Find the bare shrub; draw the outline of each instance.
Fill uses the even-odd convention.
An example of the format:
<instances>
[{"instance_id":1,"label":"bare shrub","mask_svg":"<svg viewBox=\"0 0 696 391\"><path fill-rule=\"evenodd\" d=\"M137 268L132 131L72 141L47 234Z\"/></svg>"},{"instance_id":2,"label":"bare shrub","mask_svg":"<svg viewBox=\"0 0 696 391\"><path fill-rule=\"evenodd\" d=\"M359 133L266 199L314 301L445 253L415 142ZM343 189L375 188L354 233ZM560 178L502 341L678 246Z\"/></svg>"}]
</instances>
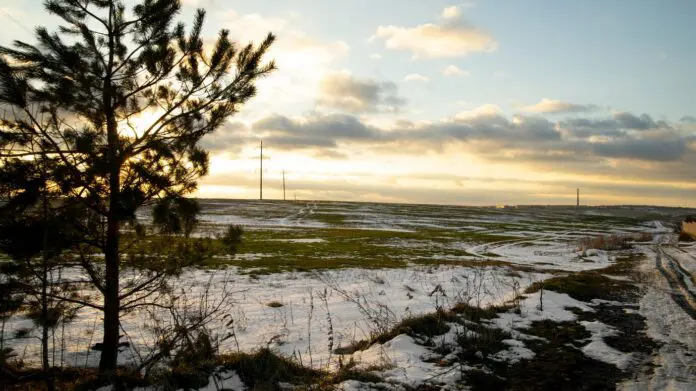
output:
<instances>
[{"instance_id":1,"label":"bare shrub","mask_svg":"<svg viewBox=\"0 0 696 391\"><path fill-rule=\"evenodd\" d=\"M194 369L200 364L210 360L219 353L220 345L230 339L236 338L234 329L230 327L233 323L229 316L233 306L232 296L235 292L230 291L226 277L218 278L213 274L197 291L192 293L186 289L170 290L156 306L147 307L146 312L148 319L148 331L152 333L155 341L153 345L139 348L131 345L140 361L138 367L147 379L153 369L164 367L175 368L181 366Z\"/></svg>"},{"instance_id":2,"label":"bare shrub","mask_svg":"<svg viewBox=\"0 0 696 391\"><path fill-rule=\"evenodd\" d=\"M345 300L355 304L361 314L367 321L370 326L370 333L372 336L385 333L391 329L397 322L397 316L388 306L377 301L360 292L350 292L339 286L337 282L328 277L326 274L320 273L317 277L334 291L344 298Z\"/></svg>"},{"instance_id":3,"label":"bare shrub","mask_svg":"<svg viewBox=\"0 0 696 391\"><path fill-rule=\"evenodd\" d=\"M654 237L654 234L649 232L639 232L641 233L627 234L623 234L605 235L593 237L586 237L581 239L579 244L580 250L584 252L587 250L592 249L609 251L618 250L623 250L631 248L634 242L645 242L652 241Z\"/></svg>"}]
</instances>

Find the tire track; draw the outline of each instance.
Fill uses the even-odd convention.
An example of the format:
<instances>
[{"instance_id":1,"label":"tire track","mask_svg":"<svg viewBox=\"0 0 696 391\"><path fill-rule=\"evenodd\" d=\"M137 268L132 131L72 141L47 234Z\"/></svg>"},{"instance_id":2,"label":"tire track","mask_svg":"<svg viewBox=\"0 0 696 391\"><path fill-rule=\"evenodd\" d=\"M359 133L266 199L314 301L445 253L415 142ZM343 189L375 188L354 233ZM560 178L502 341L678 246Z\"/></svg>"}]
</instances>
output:
<instances>
[{"instance_id":1,"label":"tire track","mask_svg":"<svg viewBox=\"0 0 696 391\"><path fill-rule=\"evenodd\" d=\"M680 265L678 261L668 255L658 246L656 249L656 266L660 273L666 280L672 291L671 294L672 299L693 319L696 320L696 292L691 290L687 281L691 282L692 276Z\"/></svg>"}]
</instances>

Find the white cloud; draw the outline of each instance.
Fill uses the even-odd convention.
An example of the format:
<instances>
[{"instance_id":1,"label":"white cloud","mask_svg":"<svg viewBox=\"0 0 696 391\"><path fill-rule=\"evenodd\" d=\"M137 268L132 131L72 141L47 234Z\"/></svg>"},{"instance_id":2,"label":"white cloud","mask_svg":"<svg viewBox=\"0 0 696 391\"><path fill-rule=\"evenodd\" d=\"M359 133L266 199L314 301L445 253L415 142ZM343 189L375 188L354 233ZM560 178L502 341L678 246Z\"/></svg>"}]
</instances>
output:
<instances>
[{"instance_id":1,"label":"white cloud","mask_svg":"<svg viewBox=\"0 0 696 391\"><path fill-rule=\"evenodd\" d=\"M404 79L404 81L409 82L414 81L421 82L425 82L429 81L429 78L425 76L415 73L416 74L411 74L407 75Z\"/></svg>"},{"instance_id":2,"label":"white cloud","mask_svg":"<svg viewBox=\"0 0 696 391\"><path fill-rule=\"evenodd\" d=\"M443 10L442 17L446 19L457 19L461 17L462 13L461 8L455 5L456 6L451 6L447 7Z\"/></svg>"},{"instance_id":3,"label":"white cloud","mask_svg":"<svg viewBox=\"0 0 696 391\"><path fill-rule=\"evenodd\" d=\"M240 15L235 10L228 10L220 14L222 20L226 23L225 28L230 29L230 36L242 42L250 40L256 41L264 38L270 32L277 33L286 29L288 25L288 20L284 18L264 16L255 13Z\"/></svg>"},{"instance_id":4,"label":"white cloud","mask_svg":"<svg viewBox=\"0 0 696 391\"><path fill-rule=\"evenodd\" d=\"M222 22L227 23L226 28L230 29L230 36L240 43L251 41L258 42L271 32L277 35L277 39L269 52L269 57L275 58L279 66L286 73L304 70L308 72L316 74L317 69L312 67L330 63L335 59L346 54L349 50L349 46L343 41L326 42L307 35L303 31L293 27L289 19L277 17L269 17L258 14L239 15L233 10L221 13Z\"/></svg>"},{"instance_id":5,"label":"white cloud","mask_svg":"<svg viewBox=\"0 0 696 391\"><path fill-rule=\"evenodd\" d=\"M499 115L502 115L502 111L500 107L496 105L492 104L485 104L470 110L461 112L455 115L455 119L461 120L465 120L482 117L491 117Z\"/></svg>"},{"instance_id":6,"label":"white cloud","mask_svg":"<svg viewBox=\"0 0 696 391\"><path fill-rule=\"evenodd\" d=\"M323 107L337 109L341 111L353 113L396 112L405 104L405 100L398 96L397 86L390 82L381 82L370 79L357 78L347 71L328 73L320 82L318 104Z\"/></svg>"},{"instance_id":7,"label":"white cloud","mask_svg":"<svg viewBox=\"0 0 696 391\"><path fill-rule=\"evenodd\" d=\"M278 69L269 76L258 81L257 85L259 90L257 97L247 104L237 118L252 120L261 116L268 111L279 111L309 106L313 104L319 84L323 77L330 72L335 62L349 52L349 46L343 41L324 41L319 37L309 36L300 28L297 20L291 15L284 17L270 16L258 14L240 14L232 10L217 12L211 16L216 19L215 24L224 26L230 30L230 35L240 46L249 42L259 43L270 31L277 35L277 39L267 54L266 60L275 59ZM206 45L213 44L215 37L207 37Z\"/></svg>"},{"instance_id":8,"label":"white cloud","mask_svg":"<svg viewBox=\"0 0 696 391\"><path fill-rule=\"evenodd\" d=\"M446 76L470 76L470 72L465 70L460 69L460 68L455 65L450 65L448 66L442 70L442 74Z\"/></svg>"},{"instance_id":9,"label":"white cloud","mask_svg":"<svg viewBox=\"0 0 696 391\"><path fill-rule=\"evenodd\" d=\"M439 24L429 23L411 27L396 26L392 25L386 26L379 26L375 34L370 40L384 39L386 49L411 51L415 58L437 58L460 57L465 56L470 53L481 52L491 52L497 50L497 42L491 35L470 25L461 19L460 15L450 7L444 10L443 15L450 15Z\"/></svg>"},{"instance_id":10,"label":"white cloud","mask_svg":"<svg viewBox=\"0 0 696 391\"><path fill-rule=\"evenodd\" d=\"M524 107L523 111L538 113L562 113L583 112L587 112L597 110L599 107L595 105L588 105L576 104L544 98L539 102L530 106Z\"/></svg>"},{"instance_id":11,"label":"white cloud","mask_svg":"<svg viewBox=\"0 0 696 391\"><path fill-rule=\"evenodd\" d=\"M378 60L382 59L382 55L378 53L374 53L369 56L369 58L374 60Z\"/></svg>"}]
</instances>

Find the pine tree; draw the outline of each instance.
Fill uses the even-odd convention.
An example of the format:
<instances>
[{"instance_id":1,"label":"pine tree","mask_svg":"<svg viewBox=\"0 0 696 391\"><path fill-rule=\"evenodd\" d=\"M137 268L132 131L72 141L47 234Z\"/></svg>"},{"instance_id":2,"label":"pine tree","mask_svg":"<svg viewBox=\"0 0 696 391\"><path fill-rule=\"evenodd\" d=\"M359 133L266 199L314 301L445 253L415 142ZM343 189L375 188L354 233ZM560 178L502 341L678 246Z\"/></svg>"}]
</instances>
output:
<instances>
[{"instance_id":1,"label":"pine tree","mask_svg":"<svg viewBox=\"0 0 696 391\"><path fill-rule=\"evenodd\" d=\"M119 285L121 267L120 242L122 225L134 221L136 209L151 200L167 197L181 197L195 190L198 178L208 172L208 154L198 145L202 137L215 131L246 102L256 94L255 82L275 69L273 61L264 64L264 56L276 38L270 33L260 45L238 46L231 41L227 30L221 30L212 48L206 50L201 34L205 12L198 9L188 34L184 25L174 21L181 7L177 0L142 0L129 11L121 0L49 0L44 3L47 10L62 19L63 25L53 34L43 27L36 28L36 45L16 41L12 47L0 47L0 101L10 114L0 124L0 165L20 170L49 160L48 181L61 191L60 203L67 206L77 205L88 212L80 219L75 219L76 230L82 233L82 243L104 254L104 267L85 260L81 263L95 288L103 294L103 305L92 305L103 311L103 341L99 367L102 372L111 372L117 365L119 341L119 315L123 309L122 300L132 296L134 291ZM32 187L28 186L11 191L9 203L21 203L31 196ZM152 120L140 128L133 124L145 115Z\"/></svg>"}]
</instances>

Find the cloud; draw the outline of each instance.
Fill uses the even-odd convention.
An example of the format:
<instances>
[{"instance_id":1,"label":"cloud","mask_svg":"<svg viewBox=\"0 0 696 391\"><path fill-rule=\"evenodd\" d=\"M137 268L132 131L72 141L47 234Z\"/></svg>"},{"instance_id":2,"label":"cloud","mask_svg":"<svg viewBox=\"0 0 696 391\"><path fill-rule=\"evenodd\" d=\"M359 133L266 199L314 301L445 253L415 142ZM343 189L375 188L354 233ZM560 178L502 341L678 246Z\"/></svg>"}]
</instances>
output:
<instances>
[{"instance_id":1,"label":"cloud","mask_svg":"<svg viewBox=\"0 0 696 391\"><path fill-rule=\"evenodd\" d=\"M306 118L290 118L279 115L274 115L264 118L253 124L254 134L264 134L269 142L290 149L298 149L312 147L334 147L343 142L352 142L377 144L410 142L417 143L424 143L431 146L454 141L483 140L494 140L504 142L533 142L541 140L558 140L560 136L553 123L539 117L516 116L511 119L505 118L494 105L486 105L445 120L429 123L414 123L407 121L397 121L392 128L372 126L355 116L347 114L332 114L328 115L316 114Z\"/></svg>"},{"instance_id":2,"label":"cloud","mask_svg":"<svg viewBox=\"0 0 696 391\"><path fill-rule=\"evenodd\" d=\"M620 127L628 129L645 130L658 128L659 126L649 115L643 114L639 117L630 113L624 112L614 113L614 118L617 122Z\"/></svg>"},{"instance_id":3,"label":"cloud","mask_svg":"<svg viewBox=\"0 0 696 391\"><path fill-rule=\"evenodd\" d=\"M321 106L332 108L351 113L390 112L396 112L405 104L405 100L397 96L397 88L395 84L390 82L379 82L369 79L359 79L346 72L337 72L326 75L321 81L320 86L319 97L317 103Z\"/></svg>"},{"instance_id":4,"label":"cloud","mask_svg":"<svg viewBox=\"0 0 696 391\"><path fill-rule=\"evenodd\" d=\"M450 65L448 66L442 70L442 74L446 76L470 76L470 72L465 70L460 69L460 68L455 65Z\"/></svg>"},{"instance_id":5,"label":"cloud","mask_svg":"<svg viewBox=\"0 0 696 391\"><path fill-rule=\"evenodd\" d=\"M473 109L461 112L455 115L455 119L464 119L480 117L485 117L498 116L502 115L502 111L499 106L491 104L484 104Z\"/></svg>"},{"instance_id":6,"label":"cloud","mask_svg":"<svg viewBox=\"0 0 696 391\"><path fill-rule=\"evenodd\" d=\"M595 105L586 105L569 103L558 100L554 100L543 98L541 101L534 105L523 108L523 111L535 113L573 113L590 112L599 109L599 107Z\"/></svg>"},{"instance_id":7,"label":"cloud","mask_svg":"<svg viewBox=\"0 0 696 391\"><path fill-rule=\"evenodd\" d=\"M369 144L377 146L383 151L392 148L397 153L403 154L407 150L425 150L440 151L445 146L459 145L473 153L494 161L513 159L522 162L537 162L547 164L552 161L559 165L569 164L606 166L606 161L627 160L662 163L678 161L691 153L689 147L693 133L684 135L668 126L648 132L623 126L645 126L649 116L630 116L625 113L618 113L611 117L602 119L574 118L556 122L540 116L516 115L507 118L496 105L485 105L438 121L424 122L396 121L390 126L367 125L362 118L347 114L333 114L327 115L316 113L310 117L293 119L281 116L270 116L253 125L254 132L266 134L274 139L274 143L289 149L317 147L334 149L343 144ZM418 146L413 149L409 145Z\"/></svg>"},{"instance_id":8,"label":"cloud","mask_svg":"<svg viewBox=\"0 0 696 391\"><path fill-rule=\"evenodd\" d=\"M411 74L407 75L404 79L404 81L409 82L413 81L420 82L428 82L429 80L429 78L428 77L415 73L417 74Z\"/></svg>"},{"instance_id":9,"label":"cloud","mask_svg":"<svg viewBox=\"0 0 696 391\"><path fill-rule=\"evenodd\" d=\"M620 128L617 122L613 119L597 119L575 118L565 120L558 122L559 126L569 137L583 139L588 139L594 137L609 137L611 138L622 137L626 135L626 131Z\"/></svg>"},{"instance_id":10,"label":"cloud","mask_svg":"<svg viewBox=\"0 0 696 391\"><path fill-rule=\"evenodd\" d=\"M613 114L611 118L592 119L584 118L574 118L565 120L559 122L559 126L566 132L574 137L581 138L601 137L608 138L620 138L627 137L633 132L669 130L673 128L664 121L654 121L649 115L645 114L638 116L625 112L618 112Z\"/></svg>"},{"instance_id":11,"label":"cloud","mask_svg":"<svg viewBox=\"0 0 696 391\"><path fill-rule=\"evenodd\" d=\"M249 141L249 128L242 122L228 122L215 132L204 136L201 142L201 147L214 153L238 153Z\"/></svg>"},{"instance_id":12,"label":"cloud","mask_svg":"<svg viewBox=\"0 0 696 391\"><path fill-rule=\"evenodd\" d=\"M333 149L320 149L313 154L314 157L321 159L348 159L349 156L346 154Z\"/></svg>"},{"instance_id":13,"label":"cloud","mask_svg":"<svg viewBox=\"0 0 696 391\"><path fill-rule=\"evenodd\" d=\"M462 12L459 6L449 6L444 9L442 13L442 18L447 19L458 19L462 16Z\"/></svg>"},{"instance_id":14,"label":"cloud","mask_svg":"<svg viewBox=\"0 0 696 391\"><path fill-rule=\"evenodd\" d=\"M431 23L423 24L413 27L396 26L392 25L384 26L379 26L375 34L371 39L373 41L379 39L384 40L386 49L410 51L415 58L441 58L462 57L471 53L484 52L491 52L497 50L497 42L491 35L469 24L461 18L461 11L456 7L448 7L443 12L443 19L439 24Z\"/></svg>"},{"instance_id":15,"label":"cloud","mask_svg":"<svg viewBox=\"0 0 696 391\"><path fill-rule=\"evenodd\" d=\"M370 55L369 58L373 60L379 60L383 58L381 54L377 53L374 53Z\"/></svg>"},{"instance_id":16,"label":"cloud","mask_svg":"<svg viewBox=\"0 0 696 391\"><path fill-rule=\"evenodd\" d=\"M506 118L495 106L487 105L470 111L459 114L452 119L445 120L433 124L421 126L420 131L420 139L438 143L447 142L451 140L466 141L475 140L488 142L493 141L507 145L512 144L554 140L559 140L561 136L552 122L540 117L515 116L510 119Z\"/></svg>"},{"instance_id":17,"label":"cloud","mask_svg":"<svg viewBox=\"0 0 696 391\"><path fill-rule=\"evenodd\" d=\"M688 115L681 117L680 122L681 122L689 124L696 124L696 117Z\"/></svg>"},{"instance_id":18,"label":"cloud","mask_svg":"<svg viewBox=\"0 0 696 391\"><path fill-rule=\"evenodd\" d=\"M266 16L255 13L239 15L233 8L219 13L218 17L228 24L224 27L230 30L230 36L238 38L243 37L245 41L246 39L258 41L264 38L270 32L277 33L281 31L285 31L289 25L289 21L285 18L272 16Z\"/></svg>"},{"instance_id":19,"label":"cloud","mask_svg":"<svg viewBox=\"0 0 696 391\"><path fill-rule=\"evenodd\" d=\"M275 33L278 38L267 53L266 60L275 59L278 68L277 72L257 81L258 95L244 107L243 115L249 118L257 118L268 111L276 111L290 108L294 109L312 104L316 98L316 92L320 81L325 74L329 73L335 61L346 55L351 48L342 40L329 41L306 34L295 18L290 15L279 16L256 14L240 14L232 10L211 12L215 24L224 26L230 30L230 36L241 44L251 41L258 43L269 32ZM207 37L206 42L210 45L215 41L215 37Z\"/></svg>"},{"instance_id":20,"label":"cloud","mask_svg":"<svg viewBox=\"0 0 696 391\"><path fill-rule=\"evenodd\" d=\"M262 119L251 125L256 134L266 134L265 139L276 148L289 149L300 149L316 147L335 148L340 141L375 140L381 138L378 130L361 122L359 118L345 114L332 114L328 115L315 115L305 118L296 118L292 119L281 115L273 115Z\"/></svg>"},{"instance_id":21,"label":"cloud","mask_svg":"<svg viewBox=\"0 0 696 391\"><path fill-rule=\"evenodd\" d=\"M596 155L613 158L624 158L651 161L658 161L663 162L680 160L686 152L686 144L684 140L677 138L667 139L635 138L633 139L623 139L602 143L594 143L592 146Z\"/></svg>"}]
</instances>

